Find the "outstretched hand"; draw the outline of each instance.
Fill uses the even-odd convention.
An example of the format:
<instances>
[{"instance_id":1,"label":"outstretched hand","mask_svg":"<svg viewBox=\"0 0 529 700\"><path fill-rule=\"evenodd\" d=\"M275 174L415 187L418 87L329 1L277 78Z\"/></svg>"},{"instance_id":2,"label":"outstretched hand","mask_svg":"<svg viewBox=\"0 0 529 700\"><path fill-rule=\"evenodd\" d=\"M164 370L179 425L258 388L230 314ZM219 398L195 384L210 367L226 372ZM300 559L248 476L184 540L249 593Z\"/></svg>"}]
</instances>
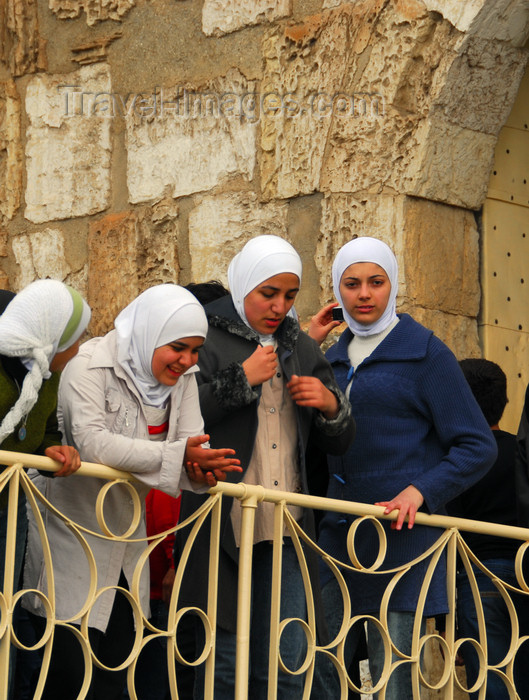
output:
<instances>
[{"instance_id":1,"label":"outstretched hand","mask_svg":"<svg viewBox=\"0 0 529 700\"><path fill-rule=\"evenodd\" d=\"M333 320L332 313L333 308L339 306L338 302L334 302L325 306L312 317L309 326L308 335L321 345L331 331L335 328L341 325L342 322Z\"/></svg>"},{"instance_id":2,"label":"outstretched hand","mask_svg":"<svg viewBox=\"0 0 529 700\"><path fill-rule=\"evenodd\" d=\"M209 435L202 435L188 438L184 459L185 467L189 478L193 481L210 486L215 486L218 481L225 481L227 472L242 472L240 465L240 460L233 458L235 452L232 448L209 449L205 449L201 446L209 441Z\"/></svg>"},{"instance_id":3,"label":"outstretched hand","mask_svg":"<svg viewBox=\"0 0 529 700\"><path fill-rule=\"evenodd\" d=\"M408 529L412 529L414 524L417 511L422 506L424 499L420 491L411 484L390 501L378 502L374 505L385 506L384 514L386 515L395 510L399 510L399 514L397 520L391 523L391 528L401 530L406 516L408 516Z\"/></svg>"},{"instance_id":4,"label":"outstretched hand","mask_svg":"<svg viewBox=\"0 0 529 700\"><path fill-rule=\"evenodd\" d=\"M79 453L74 447L66 445L56 445L45 448L45 455L51 459L62 464L62 467L57 471L53 473L53 477L61 477L68 476L78 470L81 465L81 461Z\"/></svg>"}]
</instances>

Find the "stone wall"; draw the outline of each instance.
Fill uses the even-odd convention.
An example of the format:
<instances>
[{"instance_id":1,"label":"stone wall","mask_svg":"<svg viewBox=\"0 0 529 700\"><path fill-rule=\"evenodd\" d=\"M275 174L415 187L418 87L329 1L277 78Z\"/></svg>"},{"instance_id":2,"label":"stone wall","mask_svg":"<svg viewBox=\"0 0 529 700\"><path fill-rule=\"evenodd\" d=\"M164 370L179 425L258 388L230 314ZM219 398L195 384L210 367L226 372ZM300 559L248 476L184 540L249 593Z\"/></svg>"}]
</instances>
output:
<instances>
[{"instance_id":1,"label":"stone wall","mask_svg":"<svg viewBox=\"0 0 529 700\"><path fill-rule=\"evenodd\" d=\"M38 276L67 280L85 293L94 310L93 334L108 331L117 312L143 288L162 281L190 282L218 278L225 283L228 261L250 236L270 232L291 239L304 259L304 282L297 308L303 320L331 296L330 263L339 246L354 235L377 234L393 246L400 262L399 306L436 331L460 355L479 355L476 319L479 309L479 235L475 215L485 198L496 139L514 101L528 57L529 10L524 0L361 0L222 0L0 0L0 284L17 290Z\"/></svg>"}]
</instances>

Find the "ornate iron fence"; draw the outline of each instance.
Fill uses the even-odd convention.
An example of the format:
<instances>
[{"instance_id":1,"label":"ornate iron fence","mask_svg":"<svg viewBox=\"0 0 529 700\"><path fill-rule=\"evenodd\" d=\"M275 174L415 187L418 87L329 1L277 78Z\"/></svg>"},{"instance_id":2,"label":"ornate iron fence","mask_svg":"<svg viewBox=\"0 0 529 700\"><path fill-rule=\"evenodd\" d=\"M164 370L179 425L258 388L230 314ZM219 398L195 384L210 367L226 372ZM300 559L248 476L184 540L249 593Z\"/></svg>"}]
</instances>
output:
<instances>
[{"instance_id":1,"label":"ornate iron fence","mask_svg":"<svg viewBox=\"0 0 529 700\"><path fill-rule=\"evenodd\" d=\"M143 648L157 638L167 639L167 664L172 697L178 698L177 668L205 665L205 699L214 699L215 622L217 614L217 579L221 508L224 495L239 499L242 507L239 560L236 673L236 700L248 698L251 584L254 519L260 502L274 503L273 577L270 629L269 697L274 699L278 670L304 676L304 700L309 698L317 657L330 659L340 679L342 699L347 697L348 688L361 692L348 675L344 662L344 647L352 625L372 621L382 636L387 654L382 676L365 694L378 693L382 699L389 675L401 664L410 664L414 699L431 692L448 699L468 690L456 672L456 660L462 644L471 644L479 658L480 674L472 689L486 697L487 672L502 678L512 699L517 697L514 676L515 659L522 645L529 645L529 637L521 635L513 596L529 596L529 589L523 574L523 558L529 543L529 530L446 517L417 514L417 524L439 528L439 536L432 546L411 562L383 573L391 575L378 616L354 615L343 572L354 569L378 577L386 551L385 533L381 525L383 507L266 490L258 486L222 483L210 490L210 498L185 523L145 540L145 548L137 564L130 591L114 586L130 603L137 631L131 652L115 670L127 669L130 699L137 700L134 684L135 665ZM68 478L98 477L108 481L99 494L95 514L100 532L91 531L61 514L41 493L26 472L26 467L50 472L57 468L48 458L0 451L0 464L8 465L0 475L0 491L8 489L6 555L0 601L0 698L7 698L9 658L15 649L40 653L42 665L34 697L39 699L45 682L55 626L68 627L83 650L86 675L78 698L86 697L94 665L102 666L89 645L88 622L91 609L108 588L98 589L94 557L86 535L109 541L131 541L142 514L142 503L131 475L100 465L84 463L78 473ZM73 619L56 618L53 560L43 515L47 511L62 520L84 550L89 573L88 592L84 604ZM148 611L142 609L139 592L141 574L149 565L149 554L168 533L184 526L190 530L176 573L166 629L159 629L149 622ZM47 593L33 589L18 590L13 574L19 488L24 491L42 546L42 554L48 580ZM388 604L396 584L413 567L426 561L427 565L417 604L411 654L403 654L392 642L387 629ZM316 627L317 605L312 591L306 555L312 549L331 570L338 583L343 599L343 621L337 636L326 645L319 643ZM348 534L348 562L335 560L308 537L287 509L290 505L349 514L352 519ZM210 528L209 583L207 608L178 608L178 596L194 540L207 518ZM488 660L486 623L475 571L487 574L506 605L511 624L510 645L502 660L492 662ZM463 539L460 530L510 538L520 541L515 567L518 586L501 580L474 555ZM293 541L302 573L306 599L306 619L280 619L282 547L285 530ZM434 569L442 558L446 558L449 611L444 636L421 625L427 591ZM456 572L458 567L467 570L480 631L476 640L457 638L456 611ZM47 621L42 636L30 647L18 638L12 621L15 608L33 595L39 599ZM128 489L133 507L130 525L124 533L111 533L104 518L104 502L108 491L117 486ZM299 669L286 669L279 653L281 635L288 624L300 624L306 637L306 655ZM185 657L178 646L177 631L184 616L194 615L204 628L204 644L192 659ZM365 567L356 557L355 538L366 522L377 530L379 545L374 562ZM424 669L424 652L428 645L439 645L442 658L435 680Z\"/></svg>"}]
</instances>

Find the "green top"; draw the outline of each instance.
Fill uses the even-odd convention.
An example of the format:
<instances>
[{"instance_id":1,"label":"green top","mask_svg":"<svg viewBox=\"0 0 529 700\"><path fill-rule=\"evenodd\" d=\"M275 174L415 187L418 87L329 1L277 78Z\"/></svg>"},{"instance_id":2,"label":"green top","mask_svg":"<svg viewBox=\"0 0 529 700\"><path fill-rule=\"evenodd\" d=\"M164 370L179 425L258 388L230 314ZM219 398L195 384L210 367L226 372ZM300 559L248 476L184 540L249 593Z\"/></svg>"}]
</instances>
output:
<instances>
[{"instance_id":1,"label":"green top","mask_svg":"<svg viewBox=\"0 0 529 700\"><path fill-rule=\"evenodd\" d=\"M47 447L61 444L62 438L58 425L56 411L60 373L53 373L50 379L43 381L37 401L28 415L26 423L26 437L22 441L18 439L18 428L0 444L1 450L43 455ZM0 360L0 422L19 397L19 390L13 379L7 374ZM0 509L7 506L7 487L0 494Z\"/></svg>"}]
</instances>

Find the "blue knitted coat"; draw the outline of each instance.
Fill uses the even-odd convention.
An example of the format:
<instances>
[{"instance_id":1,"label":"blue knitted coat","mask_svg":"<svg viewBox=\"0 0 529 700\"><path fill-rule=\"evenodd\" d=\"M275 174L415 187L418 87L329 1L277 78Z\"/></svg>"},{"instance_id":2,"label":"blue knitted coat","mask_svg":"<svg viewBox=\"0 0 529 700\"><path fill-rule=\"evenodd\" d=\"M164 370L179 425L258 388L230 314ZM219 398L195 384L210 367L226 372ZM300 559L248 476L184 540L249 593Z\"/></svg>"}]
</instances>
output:
<instances>
[{"instance_id":1,"label":"blue knitted coat","mask_svg":"<svg viewBox=\"0 0 529 700\"><path fill-rule=\"evenodd\" d=\"M330 475L328 497L368 503L390 500L411 484L421 492L425 501L421 510L431 513L445 513L444 505L481 478L495 461L497 450L493 436L452 353L433 333L404 313L395 327L373 352L355 369L349 396L357 426L356 439L344 456L328 456ZM388 542L388 553L380 569L387 569L412 560L426 550L442 534L439 530L417 525L411 530L391 531L388 520L383 522ZM384 575L361 575L354 573L346 575L354 613L378 612L382 595L390 579ZM320 546L334 556L348 563L346 539L351 519L336 513L327 513L321 523ZM414 612L426 568L425 564L413 568L397 586L391 597L389 610ZM353 336L349 329L327 353L340 388L345 391L352 373L347 348ZM437 568L427 599L426 616L446 612L445 561L443 557ZM371 564L378 549L378 539L372 526L367 524L358 531L355 542L360 561L365 565ZM322 569L322 584L330 579L329 568Z\"/></svg>"}]
</instances>

